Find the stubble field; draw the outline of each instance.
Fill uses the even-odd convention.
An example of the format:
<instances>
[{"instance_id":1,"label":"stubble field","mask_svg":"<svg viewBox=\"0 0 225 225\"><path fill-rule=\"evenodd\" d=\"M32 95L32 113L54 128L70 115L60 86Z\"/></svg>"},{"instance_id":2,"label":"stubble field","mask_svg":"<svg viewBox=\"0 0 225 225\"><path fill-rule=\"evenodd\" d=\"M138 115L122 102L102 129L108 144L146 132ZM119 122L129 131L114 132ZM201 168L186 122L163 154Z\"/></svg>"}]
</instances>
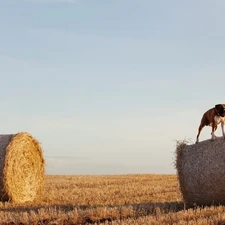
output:
<instances>
[{"instance_id":1,"label":"stubble field","mask_svg":"<svg viewBox=\"0 0 225 225\"><path fill-rule=\"evenodd\" d=\"M0 202L0 224L21 224L19 225L28 224L54 224L58 225L71 224L107 224L118 225L127 224L131 225L138 224L200 224L204 225L209 224L225 224L225 206L217 206L206 207L184 210L184 209L176 175L161 175L141 174L139 175L118 175L96 176L46 176L44 189L41 197L34 202L21 205L17 205L9 202Z\"/></svg>"}]
</instances>

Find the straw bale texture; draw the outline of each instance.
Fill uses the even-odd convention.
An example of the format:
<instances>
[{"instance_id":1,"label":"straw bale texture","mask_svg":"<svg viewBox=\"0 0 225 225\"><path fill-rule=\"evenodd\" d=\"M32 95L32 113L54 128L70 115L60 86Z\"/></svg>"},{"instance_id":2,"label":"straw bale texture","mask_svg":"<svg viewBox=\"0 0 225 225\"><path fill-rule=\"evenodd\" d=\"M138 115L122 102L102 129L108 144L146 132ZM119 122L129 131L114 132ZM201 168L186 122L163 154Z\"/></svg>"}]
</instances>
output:
<instances>
[{"instance_id":1,"label":"straw bale texture","mask_svg":"<svg viewBox=\"0 0 225 225\"><path fill-rule=\"evenodd\" d=\"M187 143L183 142L178 142L176 152L176 165L180 187L184 202L186 207L191 207L197 205L201 206L205 205L218 204L225 204L225 141L223 138L219 138L214 141L208 140L200 142L197 144L188 145Z\"/></svg>"},{"instance_id":2,"label":"straw bale texture","mask_svg":"<svg viewBox=\"0 0 225 225\"><path fill-rule=\"evenodd\" d=\"M29 133L22 132L15 134L8 134L0 135L0 201L6 201L10 200L16 203L21 203L33 200L38 197L41 192L42 187L44 179L45 166L45 162L43 156L41 147L38 141L32 137Z\"/></svg>"}]
</instances>

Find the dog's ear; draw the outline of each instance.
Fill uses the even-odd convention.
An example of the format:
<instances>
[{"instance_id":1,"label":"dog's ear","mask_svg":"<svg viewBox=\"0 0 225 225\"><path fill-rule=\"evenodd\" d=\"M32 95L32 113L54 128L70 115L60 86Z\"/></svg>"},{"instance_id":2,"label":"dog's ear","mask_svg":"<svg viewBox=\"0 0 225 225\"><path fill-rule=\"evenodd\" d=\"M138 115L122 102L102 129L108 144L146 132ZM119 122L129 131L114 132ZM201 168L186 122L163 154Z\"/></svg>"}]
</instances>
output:
<instances>
[{"instance_id":1,"label":"dog's ear","mask_svg":"<svg viewBox=\"0 0 225 225\"><path fill-rule=\"evenodd\" d=\"M216 106L215 104L215 107L218 111L221 107L221 104L217 104Z\"/></svg>"}]
</instances>

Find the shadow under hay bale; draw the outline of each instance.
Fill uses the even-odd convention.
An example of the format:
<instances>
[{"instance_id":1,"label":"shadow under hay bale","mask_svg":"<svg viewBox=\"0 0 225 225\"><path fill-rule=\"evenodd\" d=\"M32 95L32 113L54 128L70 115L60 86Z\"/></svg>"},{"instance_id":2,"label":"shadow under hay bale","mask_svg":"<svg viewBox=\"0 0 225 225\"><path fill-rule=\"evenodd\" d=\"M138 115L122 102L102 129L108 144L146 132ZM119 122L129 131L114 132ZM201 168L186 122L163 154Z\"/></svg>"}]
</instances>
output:
<instances>
[{"instance_id":1,"label":"shadow under hay bale","mask_svg":"<svg viewBox=\"0 0 225 225\"><path fill-rule=\"evenodd\" d=\"M20 132L22 133L12 134L0 135L0 201L6 201L10 200L16 203L21 203L29 201L33 201L40 193L43 185L45 168L44 167L45 162L43 156L41 147L38 141L29 134L25 132Z\"/></svg>"},{"instance_id":2,"label":"shadow under hay bale","mask_svg":"<svg viewBox=\"0 0 225 225\"><path fill-rule=\"evenodd\" d=\"M225 204L225 141L223 138L219 138L214 141L208 140L200 142L197 144L188 145L185 141L183 142L177 142L176 156L176 160L175 164L177 170L180 188L186 208L196 206L196 205L201 206L212 205Z\"/></svg>"}]
</instances>

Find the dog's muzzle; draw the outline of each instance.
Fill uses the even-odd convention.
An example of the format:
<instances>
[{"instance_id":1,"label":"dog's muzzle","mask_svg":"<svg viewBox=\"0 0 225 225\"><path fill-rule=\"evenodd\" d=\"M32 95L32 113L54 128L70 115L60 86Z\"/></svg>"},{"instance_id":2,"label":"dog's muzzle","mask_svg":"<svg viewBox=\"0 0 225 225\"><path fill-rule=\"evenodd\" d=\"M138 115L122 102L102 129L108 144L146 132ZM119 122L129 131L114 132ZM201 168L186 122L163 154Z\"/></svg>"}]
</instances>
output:
<instances>
[{"instance_id":1,"label":"dog's muzzle","mask_svg":"<svg viewBox=\"0 0 225 225\"><path fill-rule=\"evenodd\" d=\"M223 113L222 112L220 116L224 117L225 115L225 110L224 108Z\"/></svg>"}]
</instances>

